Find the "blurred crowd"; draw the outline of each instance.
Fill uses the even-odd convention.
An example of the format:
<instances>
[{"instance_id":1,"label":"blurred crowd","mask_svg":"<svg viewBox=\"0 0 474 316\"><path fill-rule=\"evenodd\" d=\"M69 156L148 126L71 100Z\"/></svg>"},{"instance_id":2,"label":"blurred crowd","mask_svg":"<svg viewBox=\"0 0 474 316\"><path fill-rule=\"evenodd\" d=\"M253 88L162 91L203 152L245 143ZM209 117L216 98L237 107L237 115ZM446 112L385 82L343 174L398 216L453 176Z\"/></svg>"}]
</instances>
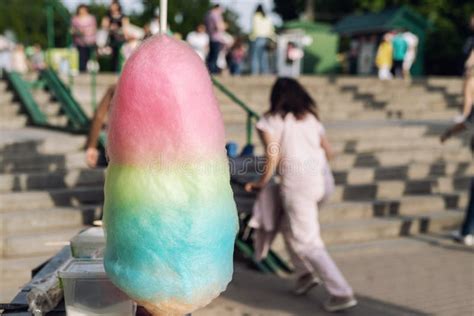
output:
<instances>
[{"instance_id":1,"label":"blurred crowd","mask_svg":"<svg viewBox=\"0 0 474 316\"><path fill-rule=\"evenodd\" d=\"M415 34L407 30L394 30L384 34L377 45L377 36L373 35L369 36L355 37L351 39L348 52L348 58L349 73L354 74L358 73L365 74L372 74L375 66L379 79L384 80L390 80L394 78L399 78L410 79L410 71L414 63L416 58L419 39ZM372 57L375 51L375 61Z\"/></svg>"},{"instance_id":2,"label":"blurred crowd","mask_svg":"<svg viewBox=\"0 0 474 316\"><path fill-rule=\"evenodd\" d=\"M417 36L411 32L407 31L393 31L385 34L378 48L376 56L376 65L378 69L378 77L382 80L389 80L394 77L408 79L410 78L410 70L415 60L419 40Z\"/></svg>"},{"instance_id":3,"label":"blurred crowd","mask_svg":"<svg viewBox=\"0 0 474 316\"><path fill-rule=\"evenodd\" d=\"M269 56L275 49L275 33L273 24L260 4L256 9L253 18L252 28L248 41L242 37L228 32L228 26L224 18L224 9L218 4L214 4L201 23L197 25L193 31L186 35L185 40L205 62L210 72L214 74L228 72L233 75L241 75L244 61L249 60L249 71L253 74L265 74L271 72L269 61ZM79 53L79 71L83 72L87 70L87 64L95 51L100 56L108 55L111 57L112 71L119 72L123 63L140 43L159 32L159 9L155 10L155 17L142 28L131 24L128 18L123 12L119 1L112 1L107 14L102 20L99 28L95 17L89 11L87 6L82 4L78 6L76 13L73 17L71 23L73 42ZM167 34L182 40L183 34L174 33L168 28Z\"/></svg>"},{"instance_id":4,"label":"blurred crowd","mask_svg":"<svg viewBox=\"0 0 474 316\"><path fill-rule=\"evenodd\" d=\"M7 33L6 35L0 35L0 75L2 70L13 71L23 74L27 73L29 71L37 71L46 68L45 57L40 45L38 44L25 48L24 45L15 43L12 36Z\"/></svg>"}]
</instances>

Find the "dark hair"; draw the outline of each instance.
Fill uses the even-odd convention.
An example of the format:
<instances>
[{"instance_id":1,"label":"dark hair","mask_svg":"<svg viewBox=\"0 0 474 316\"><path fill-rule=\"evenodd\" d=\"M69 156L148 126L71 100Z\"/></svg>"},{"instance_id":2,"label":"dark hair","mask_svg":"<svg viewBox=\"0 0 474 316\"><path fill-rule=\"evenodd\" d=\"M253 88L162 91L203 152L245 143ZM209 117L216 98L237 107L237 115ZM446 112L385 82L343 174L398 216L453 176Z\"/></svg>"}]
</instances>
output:
<instances>
[{"instance_id":1,"label":"dark hair","mask_svg":"<svg viewBox=\"0 0 474 316\"><path fill-rule=\"evenodd\" d=\"M110 9L113 4L117 5L118 9L120 13L123 13L121 4L120 4L119 0L112 0L112 1L109 7L109 11L110 13Z\"/></svg>"},{"instance_id":2,"label":"dark hair","mask_svg":"<svg viewBox=\"0 0 474 316\"><path fill-rule=\"evenodd\" d=\"M272 88L270 99L270 109L267 113L274 114L279 114L284 118L288 113L292 113L298 120L303 118L308 113L313 114L318 120L319 117L316 103L300 83L296 80L292 78L283 77L277 79Z\"/></svg>"},{"instance_id":3,"label":"dark hair","mask_svg":"<svg viewBox=\"0 0 474 316\"><path fill-rule=\"evenodd\" d=\"M83 4L79 4L76 10L76 14L78 15L80 10L84 8L85 9L86 9L88 13L89 11L89 9L87 5Z\"/></svg>"},{"instance_id":4,"label":"dark hair","mask_svg":"<svg viewBox=\"0 0 474 316\"><path fill-rule=\"evenodd\" d=\"M259 4L256 9L255 12L256 13L260 13L265 17L266 15L263 7L262 4Z\"/></svg>"},{"instance_id":5,"label":"dark hair","mask_svg":"<svg viewBox=\"0 0 474 316\"><path fill-rule=\"evenodd\" d=\"M220 4L214 4L212 7L212 9L220 8Z\"/></svg>"}]
</instances>

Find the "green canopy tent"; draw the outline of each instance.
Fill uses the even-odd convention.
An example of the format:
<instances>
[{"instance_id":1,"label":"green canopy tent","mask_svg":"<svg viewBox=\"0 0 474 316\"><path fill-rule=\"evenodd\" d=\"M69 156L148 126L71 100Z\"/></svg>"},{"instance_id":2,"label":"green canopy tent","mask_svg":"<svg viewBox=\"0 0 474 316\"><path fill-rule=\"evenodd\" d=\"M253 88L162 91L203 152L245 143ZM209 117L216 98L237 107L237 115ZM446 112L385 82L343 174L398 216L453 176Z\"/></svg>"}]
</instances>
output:
<instances>
[{"instance_id":1,"label":"green canopy tent","mask_svg":"<svg viewBox=\"0 0 474 316\"><path fill-rule=\"evenodd\" d=\"M284 24L283 29L288 30L293 30L298 29L303 31L305 35L311 37L312 41L309 45L304 47L305 54L303 60L303 73L308 74L325 74L338 72L339 67L339 63L337 59L337 55L339 43L339 35L333 32L331 24L322 23L318 23L307 21L291 21Z\"/></svg>"},{"instance_id":2,"label":"green canopy tent","mask_svg":"<svg viewBox=\"0 0 474 316\"><path fill-rule=\"evenodd\" d=\"M376 35L380 37L386 32L398 29L405 29L415 34L419 40L416 59L411 69L412 75L418 76L424 74L424 55L426 32L430 24L427 19L406 6L398 8L387 9L376 13L356 14L348 16L340 20L335 26L333 30L343 36L354 37Z\"/></svg>"}]
</instances>

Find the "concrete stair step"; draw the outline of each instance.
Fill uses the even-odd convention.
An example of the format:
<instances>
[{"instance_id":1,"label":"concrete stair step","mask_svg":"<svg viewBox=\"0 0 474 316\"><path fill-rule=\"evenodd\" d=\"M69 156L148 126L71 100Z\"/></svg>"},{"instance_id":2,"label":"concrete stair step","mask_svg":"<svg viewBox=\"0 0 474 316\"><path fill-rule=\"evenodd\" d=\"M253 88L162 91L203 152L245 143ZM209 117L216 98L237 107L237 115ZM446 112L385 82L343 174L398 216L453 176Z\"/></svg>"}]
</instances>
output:
<instances>
[{"instance_id":1,"label":"concrete stair step","mask_svg":"<svg viewBox=\"0 0 474 316\"><path fill-rule=\"evenodd\" d=\"M474 164L470 161L459 162L441 161L431 163L423 162L414 162L407 164L401 164L389 166L354 167L352 165L344 166L343 164L331 163L331 165L335 178L341 178L346 180L337 180L340 182L344 181L353 184L364 183L372 181L381 180L412 179L421 179L432 176L474 175Z\"/></svg>"},{"instance_id":2,"label":"concrete stair step","mask_svg":"<svg viewBox=\"0 0 474 316\"><path fill-rule=\"evenodd\" d=\"M370 183L351 185L336 185L335 191L331 199L332 201L351 200L389 199L397 198L402 196L419 195L427 195L441 193L452 193L458 191L468 191L470 186L471 177L466 177L455 179L451 178L435 179L428 179L407 181L387 180Z\"/></svg>"},{"instance_id":3,"label":"concrete stair step","mask_svg":"<svg viewBox=\"0 0 474 316\"><path fill-rule=\"evenodd\" d=\"M359 242L392 238L409 235L415 235L420 233L437 232L447 229L455 228L459 227L463 217L463 213L459 211L433 211L422 216L416 216L399 218L383 219L374 219L354 221L349 221L322 225L322 236L326 243L330 244Z\"/></svg>"},{"instance_id":4,"label":"concrete stair step","mask_svg":"<svg viewBox=\"0 0 474 316\"><path fill-rule=\"evenodd\" d=\"M453 210L448 211L442 211L432 212L421 217L389 218L391 219L378 218L355 220L342 220L337 222L322 224L321 231L323 240L327 245L348 244L354 244L362 242L375 241L396 238L402 236L417 235L423 233L436 233L448 229L457 228L462 221L463 215L462 211ZM280 233L273 244L272 249L285 258L289 257L286 251L283 240Z\"/></svg>"},{"instance_id":5,"label":"concrete stair step","mask_svg":"<svg viewBox=\"0 0 474 316\"><path fill-rule=\"evenodd\" d=\"M40 107L41 111L48 117L59 115L61 112L61 107L59 103L46 103L48 104L40 105Z\"/></svg>"},{"instance_id":6,"label":"concrete stair step","mask_svg":"<svg viewBox=\"0 0 474 316\"><path fill-rule=\"evenodd\" d=\"M454 175L452 174L448 177L434 173L430 174L429 177L421 178L410 178L405 175L401 174L397 177L393 177L390 179L377 179L374 175L374 169L365 168L366 170L362 168L349 174L349 178L347 178L347 174L335 172L335 179L337 186L346 187L370 185L382 185L395 183L401 186L405 193L423 193L446 192L456 190L464 190L468 188L472 175L468 173L460 175ZM360 177L356 176L360 173Z\"/></svg>"},{"instance_id":7,"label":"concrete stair step","mask_svg":"<svg viewBox=\"0 0 474 316\"><path fill-rule=\"evenodd\" d=\"M99 186L103 185L105 174L105 169L70 169L51 172L16 173L10 174L0 174L0 192L37 190L42 189L67 188L71 188L77 186Z\"/></svg>"},{"instance_id":8,"label":"concrete stair step","mask_svg":"<svg viewBox=\"0 0 474 316\"><path fill-rule=\"evenodd\" d=\"M322 205L319 214L319 218L322 223L328 223L343 220L355 220L371 218L374 216L374 209L372 204L364 202L346 202L332 203L333 202ZM254 202L254 197L238 197L236 200L237 207L240 212L251 213Z\"/></svg>"},{"instance_id":9,"label":"concrete stair step","mask_svg":"<svg viewBox=\"0 0 474 316\"><path fill-rule=\"evenodd\" d=\"M9 104L13 102L13 93L10 92L5 89L0 88L0 104L5 105Z\"/></svg>"},{"instance_id":10,"label":"concrete stair step","mask_svg":"<svg viewBox=\"0 0 474 316\"><path fill-rule=\"evenodd\" d=\"M28 211L20 211L4 212L0 213L0 223L2 230L0 233L0 238L3 238L21 233L46 232L56 229L69 228L73 228L84 225L91 224L96 217L96 214L100 214L101 206L99 205L93 205L89 206L83 206L79 208L67 207L57 207L46 209L36 209Z\"/></svg>"},{"instance_id":11,"label":"concrete stair step","mask_svg":"<svg viewBox=\"0 0 474 316\"><path fill-rule=\"evenodd\" d=\"M7 117L1 116L0 119L0 129L17 129L26 126L28 120L26 116L21 115L17 115L13 117Z\"/></svg>"},{"instance_id":12,"label":"concrete stair step","mask_svg":"<svg viewBox=\"0 0 474 316\"><path fill-rule=\"evenodd\" d=\"M83 152L74 152L74 153L51 155L40 155L34 154L30 155L26 154L22 156L18 155L4 157L0 153L0 159L1 167L0 172L5 173L35 171L53 171L77 168L86 168L85 155Z\"/></svg>"},{"instance_id":13,"label":"concrete stair step","mask_svg":"<svg viewBox=\"0 0 474 316\"><path fill-rule=\"evenodd\" d=\"M48 91L41 89L34 89L36 90L32 90L32 95L35 100L40 107L41 107L50 103L51 103L55 102L52 96Z\"/></svg>"},{"instance_id":14,"label":"concrete stair step","mask_svg":"<svg viewBox=\"0 0 474 316\"><path fill-rule=\"evenodd\" d=\"M338 155L331 161L331 165L335 170L348 169L355 167L386 167L403 165L407 165L413 163L430 163L434 164L446 162L469 163L471 159L471 154L469 148L459 148L456 150L444 150L442 149L429 151L417 149L402 151L389 150L371 153L351 154L342 154Z\"/></svg>"},{"instance_id":15,"label":"concrete stair step","mask_svg":"<svg viewBox=\"0 0 474 316\"><path fill-rule=\"evenodd\" d=\"M5 118L13 118L18 116L21 115L20 110L21 112L21 108L15 104L7 104L5 105L0 105L0 117Z\"/></svg>"},{"instance_id":16,"label":"concrete stair step","mask_svg":"<svg viewBox=\"0 0 474 316\"><path fill-rule=\"evenodd\" d=\"M3 245L2 258L15 258L47 255L51 255L58 251L64 246L69 244L69 240L85 227L83 226L79 226L74 228L57 229L51 230L47 232L18 234L13 235L3 239Z\"/></svg>"},{"instance_id":17,"label":"concrete stair step","mask_svg":"<svg viewBox=\"0 0 474 316\"><path fill-rule=\"evenodd\" d=\"M86 136L80 135L72 135L60 132L30 127L25 127L17 129L10 129L0 130L1 137L0 140L0 157L10 157L15 158L18 156L30 155L35 153L44 154L61 154L82 151L86 140Z\"/></svg>"},{"instance_id":18,"label":"concrete stair step","mask_svg":"<svg viewBox=\"0 0 474 316\"><path fill-rule=\"evenodd\" d=\"M370 215L378 217L387 217L413 215L423 214L438 210L457 208L463 209L467 204L468 197L466 191L455 191L448 194L414 195L394 195L393 197L385 198L372 195L356 195L357 191L354 190L351 195L339 196L337 192L333 194L328 202L322 206L323 210L334 208L338 209L336 218L348 218L365 218ZM237 186L233 184L234 196L238 209L242 212L251 213L256 195L247 193ZM349 214L353 209L359 210ZM328 221L332 218L328 216Z\"/></svg>"},{"instance_id":19,"label":"concrete stair step","mask_svg":"<svg viewBox=\"0 0 474 316\"><path fill-rule=\"evenodd\" d=\"M439 137L426 136L421 138L395 138L389 142L383 139L376 139L371 140L367 139L338 141L336 140L332 142L333 151L337 154L342 153L369 153L374 151L397 150L402 151L406 150L411 151L415 148L418 150L424 149L425 150L457 150L463 146L462 139L454 139L451 141L444 144L440 144ZM331 140L331 136L329 136L330 142Z\"/></svg>"},{"instance_id":20,"label":"concrete stair step","mask_svg":"<svg viewBox=\"0 0 474 316\"><path fill-rule=\"evenodd\" d=\"M103 199L103 186L91 187L87 187L79 187L58 189L54 189L46 191L32 191L22 192L0 193L0 212L23 211L51 208L61 206L97 205L102 203Z\"/></svg>"},{"instance_id":21,"label":"concrete stair step","mask_svg":"<svg viewBox=\"0 0 474 316\"><path fill-rule=\"evenodd\" d=\"M68 122L68 117L65 115L52 115L47 117L48 123L55 126L66 126Z\"/></svg>"}]
</instances>

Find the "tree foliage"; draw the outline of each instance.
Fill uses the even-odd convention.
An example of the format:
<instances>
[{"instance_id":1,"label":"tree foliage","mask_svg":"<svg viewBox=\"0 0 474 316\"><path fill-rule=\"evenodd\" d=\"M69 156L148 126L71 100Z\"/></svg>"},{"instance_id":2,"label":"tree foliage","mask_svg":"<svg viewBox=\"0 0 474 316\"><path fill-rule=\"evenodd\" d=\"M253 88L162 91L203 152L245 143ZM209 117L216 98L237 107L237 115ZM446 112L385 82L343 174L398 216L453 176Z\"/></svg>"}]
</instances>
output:
<instances>
[{"instance_id":1,"label":"tree foliage","mask_svg":"<svg viewBox=\"0 0 474 316\"><path fill-rule=\"evenodd\" d=\"M13 31L16 36L18 41L28 45L39 43L43 47L47 47L47 30L46 5L49 0L36 0L32 1L20 0L0 0L0 33L9 30ZM62 46L66 45L66 32L68 32L68 21L58 14L54 15L55 42L57 46ZM61 7L63 5L57 0L55 4Z\"/></svg>"}]
</instances>

